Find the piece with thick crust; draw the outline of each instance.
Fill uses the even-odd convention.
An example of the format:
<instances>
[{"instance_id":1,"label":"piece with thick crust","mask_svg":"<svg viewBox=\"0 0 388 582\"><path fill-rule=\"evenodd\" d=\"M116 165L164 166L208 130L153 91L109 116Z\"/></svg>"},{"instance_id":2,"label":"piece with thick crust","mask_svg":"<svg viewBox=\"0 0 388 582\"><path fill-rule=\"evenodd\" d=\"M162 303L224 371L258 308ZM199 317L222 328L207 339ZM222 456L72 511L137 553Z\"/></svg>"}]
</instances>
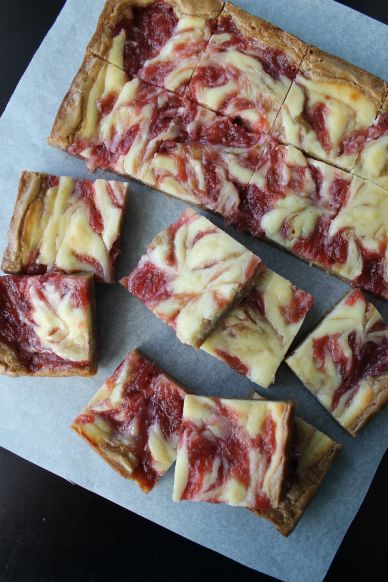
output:
<instances>
[{"instance_id":1,"label":"piece with thick crust","mask_svg":"<svg viewBox=\"0 0 388 582\"><path fill-rule=\"evenodd\" d=\"M386 89L384 81L365 71L337 57L311 47L305 57L277 118L273 134L282 141L299 147L312 156L325 160L345 169L352 169L358 155L353 146L354 137L372 125L380 109Z\"/></svg>"},{"instance_id":2,"label":"piece with thick crust","mask_svg":"<svg viewBox=\"0 0 388 582\"><path fill-rule=\"evenodd\" d=\"M124 477L135 481L145 493L150 492L175 461L185 393L185 389L169 377L162 369L135 350L130 353L106 381L72 424L72 428L91 445L94 450L120 474Z\"/></svg>"},{"instance_id":3,"label":"piece with thick crust","mask_svg":"<svg viewBox=\"0 0 388 582\"><path fill-rule=\"evenodd\" d=\"M282 499L292 433L294 407L292 403L211 398L187 395L185 399L183 412L182 427L179 441L175 474L173 499L176 501L185 500L220 503L251 508L257 510L277 506Z\"/></svg>"},{"instance_id":4,"label":"piece with thick crust","mask_svg":"<svg viewBox=\"0 0 388 582\"><path fill-rule=\"evenodd\" d=\"M365 131L354 137L353 146L355 151L359 152L356 164L354 168L355 173L364 178L369 179L388 191L388 94L374 124Z\"/></svg>"},{"instance_id":5,"label":"piece with thick crust","mask_svg":"<svg viewBox=\"0 0 388 582\"><path fill-rule=\"evenodd\" d=\"M0 277L0 373L12 376L70 376L74 375L87 376L95 374L97 367L97 359L95 345L94 314L94 295L93 278L89 275L71 275L45 274L34 276L8 276Z\"/></svg>"},{"instance_id":6,"label":"piece with thick crust","mask_svg":"<svg viewBox=\"0 0 388 582\"><path fill-rule=\"evenodd\" d=\"M296 289L289 281L267 268L259 275L257 283L248 296L222 319L203 345L202 349L224 362L254 382L266 388L274 382L275 374L311 307L313 299L310 294L300 289Z\"/></svg>"},{"instance_id":7,"label":"piece with thick crust","mask_svg":"<svg viewBox=\"0 0 388 582\"><path fill-rule=\"evenodd\" d=\"M108 0L99 20L97 29L87 49L89 53L100 57L124 70L130 80L136 76L154 85L176 92L183 93L192 75L196 65L210 38L216 18L223 6L222 0Z\"/></svg>"},{"instance_id":8,"label":"piece with thick crust","mask_svg":"<svg viewBox=\"0 0 388 582\"><path fill-rule=\"evenodd\" d=\"M116 259L119 253L118 245L126 200L127 185L120 182L100 180L92 181L67 177L59 177L42 173L23 172L19 184L19 190L8 234L8 245L4 255L2 266L4 272L18 274L35 274L56 271L71 273L82 271L93 273L99 281L113 282Z\"/></svg>"},{"instance_id":9,"label":"piece with thick crust","mask_svg":"<svg viewBox=\"0 0 388 582\"><path fill-rule=\"evenodd\" d=\"M376 309L357 288L346 295L286 361L303 383L331 413L336 420L353 436L388 402L388 328Z\"/></svg>"},{"instance_id":10,"label":"piece with thick crust","mask_svg":"<svg viewBox=\"0 0 388 582\"><path fill-rule=\"evenodd\" d=\"M87 161L89 170L99 169L112 171L122 175L142 179L164 135L182 102L175 94L148 84L136 78L130 80L122 70L96 57L87 55L59 109L49 140L50 145L62 148L69 153Z\"/></svg>"},{"instance_id":11,"label":"piece with thick crust","mask_svg":"<svg viewBox=\"0 0 388 582\"><path fill-rule=\"evenodd\" d=\"M287 536L292 532L303 515L307 506L315 495L328 472L334 460L341 450L343 446L300 418L295 416L292 440L291 453L291 459L288 467L285 485L285 493L284 498L277 507L256 511L257 514L271 521L283 536ZM252 399L264 400L256 392Z\"/></svg>"},{"instance_id":12,"label":"piece with thick crust","mask_svg":"<svg viewBox=\"0 0 388 582\"><path fill-rule=\"evenodd\" d=\"M198 349L224 313L247 294L255 283L257 275L263 267L260 259L204 217L188 209L177 221L155 237L132 274L120 282L137 297L157 316L173 328L181 341Z\"/></svg>"},{"instance_id":13,"label":"piece with thick crust","mask_svg":"<svg viewBox=\"0 0 388 582\"><path fill-rule=\"evenodd\" d=\"M255 134L236 124L230 118L224 117L191 102L184 100L159 149L152 161L144 180L148 184L178 198L216 212L225 217L233 216L239 207L241 191L249 182L257 166L264 146L269 138L263 134Z\"/></svg>"},{"instance_id":14,"label":"piece with thick crust","mask_svg":"<svg viewBox=\"0 0 388 582\"><path fill-rule=\"evenodd\" d=\"M296 74L307 47L302 41L267 22L236 7L231 4L227 4L217 21L214 32L189 85L188 95L195 101L221 113L240 120L252 131L265 132L270 130Z\"/></svg>"}]
</instances>

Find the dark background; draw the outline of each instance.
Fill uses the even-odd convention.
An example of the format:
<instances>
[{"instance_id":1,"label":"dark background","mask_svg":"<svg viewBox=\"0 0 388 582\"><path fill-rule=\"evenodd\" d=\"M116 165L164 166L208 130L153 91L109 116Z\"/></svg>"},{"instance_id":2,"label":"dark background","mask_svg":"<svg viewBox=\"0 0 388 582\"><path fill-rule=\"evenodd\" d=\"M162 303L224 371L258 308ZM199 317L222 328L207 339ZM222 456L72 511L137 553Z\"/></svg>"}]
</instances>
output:
<instances>
[{"instance_id":1,"label":"dark background","mask_svg":"<svg viewBox=\"0 0 388 582\"><path fill-rule=\"evenodd\" d=\"M255 572L179 536L101 498L43 470L0 448L0 582L7 582L107 582L162 580L175 581L206 580L271 581L269 577ZM328 573L326 581L367 579L371 581L385 580L388 567L387 505L388 457L386 453L365 500L346 536ZM1 61L0 112L2 112L26 67L64 4L64 0L0 0L0 55ZM380 0L354 0L342 2L386 23L388 19L388 3Z\"/></svg>"}]
</instances>

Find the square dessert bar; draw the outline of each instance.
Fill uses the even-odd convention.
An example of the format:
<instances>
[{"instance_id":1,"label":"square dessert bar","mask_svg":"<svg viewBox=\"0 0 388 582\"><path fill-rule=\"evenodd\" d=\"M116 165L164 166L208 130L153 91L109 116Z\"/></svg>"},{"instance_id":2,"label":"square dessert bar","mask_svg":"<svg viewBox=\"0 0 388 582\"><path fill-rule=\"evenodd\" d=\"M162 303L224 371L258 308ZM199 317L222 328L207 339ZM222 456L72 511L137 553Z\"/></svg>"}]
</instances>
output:
<instances>
[{"instance_id":1,"label":"square dessert bar","mask_svg":"<svg viewBox=\"0 0 388 582\"><path fill-rule=\"evenodd\" d=\"M262 509L278 505L282 498L288 458L288 449L292 434L293 418L293 404L284 402L249 401L190 396L185 397L182 426L178 447L173 496L174 501L187 500L220 503L257 509Z\"/></svg>"},{"instance_id":2,"label":"square dessert bar","mask_svg":"<svg viewBox=\"0 0 388 582\"><path fill-rule=\"evenodd\" d=\"M89 275L73 275L46 274L34 276L0 276L0 373L12 376L70 376L74 375L87 376L95 374L97 367L97 359L95 347L93 278Z\"/></svg>"},{"instance_id":3,"label":"square dessert bar","mask_svg":"<svg viewBox=\"0 0 388 582\"><path fill-rule=\"evenodd\" d=\"M184 100L168 130L163 137L163 141L152 161L145 178L148 184L178 198L216 212L225 217L233 216L239 207L242 190L249 182L259 162L261 153L268 139L265 135L252 133L229 119L188 101Z\"/></svg>"},{"instance_id":4,"label":"square dessert bar","mask_svg":"<svg viewBox=\"0 0 388 582\"><path fill-rule=\"evenodd\" d=\"M181 102L175 94L141 81L137 78L129 79L124 71L94 56L87 55L59 109L49 140L50 145L60 148L86 161L89 169L93 171L97 168L140 179L144 176L152 159Z\"/></svg>"},{"instance_id":5,"label":"square dessert bar","mask_svg":"<svg viewBox=\"0 0 388 582\"><path fill-rule=\"evenodd\" d=\"M375 307L367 301L362 292L357 289L347 294L286 361L305 386L315 395L320 402L348 432L354 436L388 401L388 327Z\"/></svg>"},{"instance_id":6,"label":"square dessert bar","mask_svg":"<svg viewBox=\"0 0 388 582\"><path fill-rule=\"evenodd\" d=\"M283 536L287 536L292 532L303 515L307 506L315 495L328 472L334 460L343 447L338 443L299 417L295 417L292 438L291 457L286 476L284 498L277 507L256 510L257 514L271 521ZM252 398L262 400L256 393Z\"/></svg>"},{"instance_id":7,"label":"square dessert bar","mask_svg":"<svg viewBox=\"0 0 388 582\"><path fill-rule=\"evenodd\" d=\"M373 125L361 134L355 136L353 147L355 151L359 152L356 164L354 168L355 173L364 178L369 179L388 191L388 93L380 112Z\"/></svg>"},{"instance_id":8,"label":"square dessert bar","mask_svg":"<svg viewBox=\"0 0 388 582\"><path fill-rule=\"evenodd\" d=\"M352 169L356 161L357 151L354 146L355 138L367 130L373 124L382 104L386 89L384 81L365 71L337 57L328 54L314 47L310 47L279 113L274 128L274 133L283 143L290 143L301 148L308 154L348 170Z\"/></svg>"},{"instance_id":9,"label":"square dessert bar","mask_svg":"<svg viewBox=\"0 0 388 582\"><path fill-rule=\"evenodd\" d=\"M83 271L93 273L98 280L111 283L114 279L115 264L119 251L118 245L125 208L127 185L119 182L100 180L93 181L29 172L23 172L20 179L17 199L8 234L8 245L4 255L2 267L5 272L16 274L37 274L46 272L59 271L69 273Z\"/></svg>"},{"instance_id":10,"label":"square dessert bar","mask_svg":"<svg viewBox=\"0 0 388 582\"><path fill-rule=\"evenodd\" d=\"M229 312L218 324L216 328L203 345L202 349L224 362L254 382L266 388L274 382L275 374L311 307L313 299L310 294L300 289L296 289L289 281L267 268L259 276L255 287L243 301Z\"/></svg>"},{"instance_id":11,"label":"square dessert bar","mask_svg":"<svg viewBox=\"0 0 388 582\"><path fill-rule=\"evenodd\" d=\"M135 349L126 357L75 420L71 427L90 444L92 448L122 476L135 481L145 493L150 492L175 461L185 393L185 390L156 365Z\"/></svg>"},{"instance_id":12,"label":"square dessert bar","mask_svg":"<svg viewBox=\"0 0 388 582\"><path fill-rule=\"evenodd\" d=\"M272 126L308 47L302 41L267 22L228 3L217 20L213 34L189 85L188 96L195 101L223 114L238 119L252 131L268 132Z\"/></svg>"},{"instance_id":13,"label":"square dessert bar","mask_svg":"<svg viewBox=\"0 0 388 582\"><path fill-rule=\"evenodd\" d=\"M223 1L216 0L108 0L100 17L96 31L87 49L88 52L98 56L123 69L130 79L136 76L149 83L174 91L182 93L190 80L196 65L209 40L214 24L214 20L223 7Z\"/></svg>"},{"instance_id":14,"label":"square dessert bar","mask_svg":"<svg viewBox=\"0 0 388 582\"><path fill-rule=\"evenodd\" d=\"M188 208L177 221L155 237L133 273L120 282L137 297L157 316L173 328L181 341L198 349L212 330L217 322L230 308L247 294L255 283L257 275L263 267L260 259L204 217L197 214Z\"/></svg>"}]
</instances>

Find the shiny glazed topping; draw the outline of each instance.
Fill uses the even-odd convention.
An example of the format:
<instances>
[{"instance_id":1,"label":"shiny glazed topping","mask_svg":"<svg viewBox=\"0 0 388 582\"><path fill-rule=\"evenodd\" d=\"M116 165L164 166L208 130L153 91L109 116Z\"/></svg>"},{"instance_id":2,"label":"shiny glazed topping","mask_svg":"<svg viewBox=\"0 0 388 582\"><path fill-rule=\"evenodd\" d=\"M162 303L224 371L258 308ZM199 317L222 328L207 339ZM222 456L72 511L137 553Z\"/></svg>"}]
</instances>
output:
<instances>
[{"instance_id":1,"label":"shiny glazed topping","mask_svg":"<svg viewBox=\"0 0 388 582\"><path fill-rule=\"evenodd\" d=\"M345 154L350 154L361 151L364 145L368 142L376 140L380 137L388 132L388 113L383 113L378 118L374 124L368 128L357 131L345 137L343 144L343 150Z\"/></svg>"},{"instance_id":2,"label":"shiny glazed topping","mask_svg":"<svg viewBox=\"0 0 388 582\"><path fill-rule=\"evenodd\" d=\"M176 27L178 20L174 12L172 5L162 1L158 1L144 7L138 6L133 7L133 19L126 18L120 21L112 31L112 36L117 36L124 30L126 39L124 47L124 69L130 79L137 74L146 61L156 56L171 37Z\"/></svg>"},{"instance_id":3,"label":"shiny glazed topping","mask_svg":"<svg viewBox=\"0 0 388 582\"><path fill-rule=\"evenodd\" d=\"M214 34L222 34L227 33L231 34L231 38L221 44L220 50L226 50L229 48L233 48L256 58L260 61L266 73L275 79L286 77L291 80L295 78L297 71L297 67L286 55L283 51L266 46L258 40L249 38L242 35L230 16L225 16L218 19L215 27Z\"/></svg>"},{"instance_id":4,"label":"shiny glazed topping","mask_svg":"<svg viewBox=\"0 0 388 582\"><path fill-rule=\"evenodd\" d=\"M16 355L21 365L29 372L38 372L42 370L64 370L74 368L80 369L89 367L89 362L83 362L67 360L61 357L43 345L33 326L33 308L31 304L31 292L35 292L40 301L46 304L48 300L44 290L44 284L49 281L61 297L71 293L72 308L89 308L89 291L87 279L46 274L33 277L4 276L0 278L0 341L10 347ZM52 329L53 337L58 330Z\"/></svg>"},{"instance_id":5,"label":"shiny glazed topping","mask_svg":"<svg viewBox=\"0 0 388 582\"><path fill-rule=\"evenodd\" d=\"M313 357L318 370L325 370L326 358L329 357L334 363L337 373L341 378L340 384L334 393L331 405L331 411L335 410L344 394L348 393L347 407L351 402L360 385L361 380L371 377L377 377L388 372L388 335L379 343L372 341L364 341L355 330L348 334L346 339L339 334L326 335L313 340ZM359 291L355 289L346 300L349 305L353 305L358 301L366 301ZM377 331L382 331L388 328L382 321L378 321L368 332L370 334ZM346 351L344 347L344 340L346 344Z\"/></svg>"},{"instance_id":6,"label":"shiny glazed topping","mask_svg":"<svg viewBox=\"0 0 388 582\"><path fill-rule=\"evenodd\" d=\"M235 411L217 401L214 413L208 421L199 425L188 419L184 420L182 436L188 450L188 463L189 473L186 486L182 494L181 499L194 499L201 491L205 491L207 495L206 500L215 503L223 502L216 493L217 489L226 485L230 479L235 479L248 489L253 477L251 473L250 462L250 452L255 449L260 452L263 473L267 470L276 447L276 424L269 412L266 418L262 432L253 438L248 433L245 427L241 425ZM254 509L263 509L271 506L268 496L261 490L259 482L255 494ZM204 482L209 475L213 473L216 466L217 472L209 487ZM219 425L222 435L217 436L211 431L211 427ZM213 489L216 496L211 496Z\"/></svg>"},{"instance_id":7,"label":"shiny glazed topping","mask_svg":"<svg viewBox=\"0 0 388 582\"><path fill-rule=\"evenodd\" d=\"M157 467L149 445L149 436L154 428L159 427L161 434L161 438L170 445L177 444L178 434L181 423L183 407L184 391L171 381L157 365L147 359L138 352L131 352L107 381L108 395L104 401L98 401L77 418L76 423L80 424L95 423L97 418L103 419L110 426L109 443L109 449L124 454L130 460L133 467L131 477L139 483L143 490L148 491L152 489L158 481L163 472ZM109 397L118 386L122 386L120 392L120 401L113 404ZM128 371L124 370L128 365Z\"/></svg>"}]
</instances>

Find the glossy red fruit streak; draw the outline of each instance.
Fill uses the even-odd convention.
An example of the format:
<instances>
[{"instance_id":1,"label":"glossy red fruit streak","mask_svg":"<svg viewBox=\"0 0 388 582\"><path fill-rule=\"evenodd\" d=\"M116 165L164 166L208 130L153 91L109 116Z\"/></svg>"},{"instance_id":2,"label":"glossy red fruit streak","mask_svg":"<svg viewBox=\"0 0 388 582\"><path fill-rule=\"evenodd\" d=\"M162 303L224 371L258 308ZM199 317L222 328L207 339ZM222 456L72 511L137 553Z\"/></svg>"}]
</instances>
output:
<instances>
[{"instance_id":1,"label":"glossy red fruit streak","mask_svg":"<svg viewBox=\"0 0 388 582\"><path fill-rule=\"evenodd\" d=\"M382 243L380 247L379 252L375 253L370 252L359 244L357 245L362 257L363 265L362 274L353 281L353 285L358 285L381 297L388 299L388 284L384 276L385 274L385 261L384 256L386 243Z\"/></svg>"},{"instance_id":2,"label":"glossy red fruit streak","mask_svg":"<svg viewBox=\"0 0 388 582\"><path fill-rule=\"evenodd\" d=\"M231 217L231 223L236 225L239 230L248 231L253 237L260 237L264 235L264 231L261 226L261 221L264 215L273 209L275 197L269 191L259 189L256 185L251 184L241 191L241 195L240 208L234 217Z\"/></svg>"},{"instance_id":3,"label":"glossy red fruit streak","mask_svg":"<svg viewBox=\"0 0 388 582\"><path fill-rule=\"evenodd\" d=\"M93 273L100 281L104 281L104 275L103 268L96 258L81 254L74 251L73 252L74 257L82 264L92 267ZM110 265L111 269L113 267Z\"/></svg>"},{"instance_id":4,"label":"glossy red fruit streak","mask_svg":"<svg viewBox=\"0 0 388 582\"><path fill-rule=\"evenodd\" d=\"M217 401L216 411L214 417L210 418L207 425L198 426L190 421L184 421L183 430L181 438L188 445L189 471L188 481L181 499L192 499L199 495L216 489L225 484L230 478L234 478L242 483L246 487L250 486L251 478L249 460L249 453L251 449L258 449L265 458L266 469L269 465L272 455L276 447L276 424L269 414L266 419L263 432L255 438L251 438L244 427L240 426L235 412ZM211 472L216 458L221 460L215 482L206 490L202 491L204 477ZM205 433L213 423L220 422L225 429L226 434L225 438L219 437L210 440ZM256 492L256 509L261 508L268 503L268 498L260 489L262 484L258 482L258 488ZM208 499L208 501L216 503L221 502L218 497Z\"/></svg>"},{"instance_id":5,"label":"glossy red fruit streak","mask_svg":"<svg viewBox=\"0 0 388 582\"><path fill-rule=\"evenodd\" d=\"M283 51L267 47L262 43L254 39L243 36L238 28L234 23L230 16L225 16L218 19L215 28L214 34L230 33L233 38L223 43L219 48L213 47L217 50L225 50L229 48L235 48L238 50L258 59L261 63L266 73L275 79L279 79L284 76L291 80L295 78L297 71L297 66L286 55Z\"/></svg>"},{"instance_id":6,"label":"glossy red fruit streak","mask_svg":"<svg viewBox=\"0 0 388 582\"><path fill-rule=\"evenodd\" d=\"M125 195L123 196L121 190L120 193L116 193L115 189L108 181L106 184L106 189L109 197L111 201L116 208L123 209L125 205Z\"/></svg>"},{"instance_id":7,"label":"glossy red fruit streak","mask_svg":"<svg viewBox=\"0 0 388 582\"><path fill-rule=\"evenodd\" d=\"M118 96L118 94L114 92L112 92L97 101L97 108L101 116L103 117L111 113L112 110L117 100Z\"/></svg>"},{"instance_id":8,"label":"glossy red fruit streak","mask_svg":"<svg viewBox=\"0 0 388 582\"><path fill-rule=\"evenodd\" d=\"M306 316L311 307L313 300L312 296L306 292L298 289L294 291L291 301L287 306L281 306L280 310L285 321L287 325L296 323Z\"/></svg>"},{"instance_id":9,"label":"glossy red fruit streak","mask_svg":"<svg viewBox=\"0 0 388 582\"><path fill-rule=\"evenodd\" d=\"M58 187L59 183L59 178L58 176L50 175L47 178L47 187L49 188Z\"/></svg>"},{"instance_id":10,"label":"glossy red fruit streak","mask_svg":"<svg viewBox=\"0 0 388 582\"><path fill-rule=\"evenodd\" d=\"M388 132L388 113L384 113L379 116L375 124L366 129L363 129L346 136L343 142L343 153L348 154L359 153L363 148L366 143L376 140L383 135Z\"/></svg>"},{"instance_id":11,"label":"glossy red fruit streak","mask_svg":"<svg viewBox=\"0 0 388 582\"><path fill-rule=\"evenodd\" d=\"M144 304L149 305L168 299L171 295L171 293L168 289L168 285L169 281L166 273L147 260L145 262L141 263L135 271L129 277L122 280L122 284L128 288L128 290L141 300Z\"/></svg>"},{"instance_id":12,"label":"glossy red fruit streak","mask_svg":"<svg viewBox=\"0 0 388 582\"><path fill-rule=\"evenodd\" d=\"M388 339L385 339L381 344L377 344L371 341L362 344L362 339L358 336L356 331L352 331L348 336L347 341L348 346L352 352L352 356L346 356L343 352L340 335L325 336L313 340L313 354L314 360L318 369L324 371L325 369L325 358L330 356L335 365L337 372L342 379L341 383L334 393L331 405L331 412L336 409L340 400L345 393L349 392L349 397L346 404L349 405L354 395L358 389L362 379L371 376L378 376L388 371Z\"/></svg>"},{"instance_id":13,"label":"glossy red fruit streak","mask_svg":"<svg viewBox=\"0 0 388 582\"><path fill-rule=\"evenodd\" d=\"M183 408L183 392L164 375L163 371L140 354L131 353L127 358L116 370L108 382L108 386L113 390L124 365L128 360L130 372L126 379L123 391L123 399L119 405L106 411L91 411L95 416L99 416L109 423L113 431L109 440L114 441L116 437L121 443L121 435L127 436L131 426L136 424L136 436L132 436L130 443L125 445L136 458L138 464L133 473L133 478L139 482L147 489L151 489L159 479L160 473L154 466L153 458L148 443L148 435L152 426L158 424L164 437L168 442L173 435L178 433L181 423Z\"/></svg>"},{"instance_id":14,"label":"glossy red fruit streak","mask_svg":"<svg viewBox=\"0 0 388 582\"><path fill-rule=\"evenodd\" d=\"M308 107L306 102L302 115L312 128L316 135L322 147L327 153L331 150L332 146L326 124L326 118L328 114L328 109L324 103L319 102L314 104L312 107Z\"/></svg>"},{"instance_id":15,"label":"glossy red fruit streak","mask_svg":"<svg viewBox=\"0 0 388 582\"><path fill-rule=\"evenodd\" d=\"M355 305L358 301L363 301L361 302L366 303L366 299L362 293L359 289L354 289L356 290L351 291L346 298L345 303L347 305L351 306Z\"/></svg>"},{"instance_id":16,"label":"glossy red fruit streak","mask_svg":"<svg viewBox=\"0 0 388 582\"><path fill-rule=\"evenodd\" d=\"M133 18L125 18L118 23L112 31L112 36L118 35L124 29L126 38L124 49L124 69L127 75L131 78L138 73L146 61L156 56L167 42L172 36L176 27L178 20L171 5L161 1L157 1L150 5L142 7L133 7Z\"/></svg>"},{"instance_id":17,"label":"glossy red fruit streak","mask_svg":"<svg viewBox=\"0 0 388 582\"><path fill-rule=\"evenodd\" d=\"M44 369L55 370L64 370L72 368L87 368L90 362L75 362L64 359L44 347L35 332L30 322L32 309L29 299L30 286L34 287L41 299L47 300L39 287L48 281L54 282L64 296L70 290L74 307L84 305L85 298L88 294L81 281L74 282L69 280L62 280L60 276L47 274L35 277L32 283L30 277L5 276L0 281L0 340L8 345L16 354L20 362L28 371L33 372Z\"/></svg>"},{"instance_id":18,"label":"glossy red fruit streak","mask_svg":"<svg viewBox=\"0 0 388 582\"><path fill-rule=\"evenodd\" d=\"M238 372L243 375L248 375L249 369L238 357L228 353L223 350L217 349L216 348L216 352L219 358L223 360L225 363Z\"/></svg>"},{"instance_id":19,"label":"glossy red fruit streak","mask_svg":"<svg viewBox=\"0 0 388 582\"><path fill-rule=\"evenodd\" d=\"M78 198L80 198L88 209L89 221L92 228L97 234L102 234L104 227L103 220L100 212L96 206L95 201L95 192L93 184L89 181L76 180L74 187L74 195Z\"/></svg>"},{"instance_id":20,"label":"glossy red fruit streak","mask_svg":"<svg viewBox=\"0 0 388 582\"><path fill-rule=\"evenodd\" d=\"M249 305L257 312L263 317L266 317L264 300L264 296L262 292L261 291L253 290L248 296L246 300Z\"/></svg>"}]
</instances>

